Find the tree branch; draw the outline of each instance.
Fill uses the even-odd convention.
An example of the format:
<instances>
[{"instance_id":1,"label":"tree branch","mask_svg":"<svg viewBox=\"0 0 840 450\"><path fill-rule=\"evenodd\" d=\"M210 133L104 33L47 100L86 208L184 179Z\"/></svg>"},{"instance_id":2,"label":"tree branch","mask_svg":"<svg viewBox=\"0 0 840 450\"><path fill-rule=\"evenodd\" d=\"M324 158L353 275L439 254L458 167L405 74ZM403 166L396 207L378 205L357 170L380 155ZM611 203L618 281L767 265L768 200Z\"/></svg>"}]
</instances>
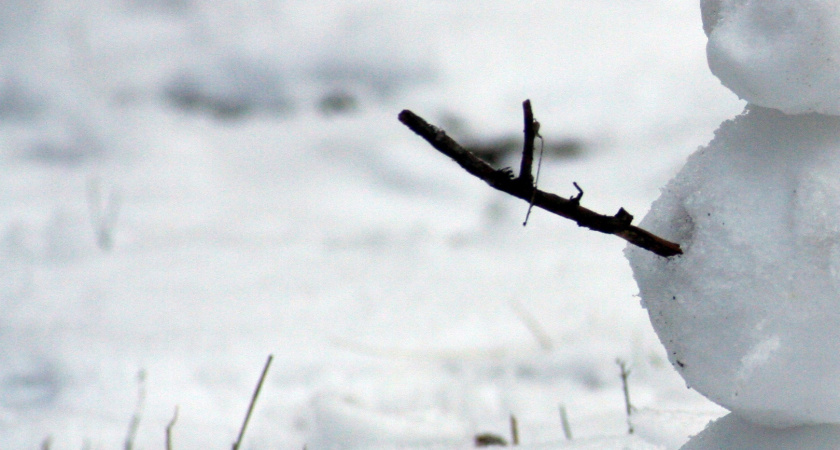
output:
<instances>
[{"instance_id":1,"label":"tree branch","mask_svg":"<svg viewBox=\"0 0 840 450\"><path fill-rule=\"evenodd\" d=\"M537 189L533 184L531 169L533 158L534 140L538 131L538 123L533 118L529 100L522 104L525 114L525 143L519 177L514 177L510 168L497 170L458 144L441 129L429 123L409 110L402 111L399 115L399 120L410 129L430 143L434 148L455 161L466 171L496 189L523 200L545 210L574 221L580 226L604 233L616 235L630 243L664 257L683 254L679 244L665 240L647 231L632 225L633 216L622 208L613 216L602 215L579 205L582 192L578 186L578 195L568 199Z\"/></svg>"}]
</instances>

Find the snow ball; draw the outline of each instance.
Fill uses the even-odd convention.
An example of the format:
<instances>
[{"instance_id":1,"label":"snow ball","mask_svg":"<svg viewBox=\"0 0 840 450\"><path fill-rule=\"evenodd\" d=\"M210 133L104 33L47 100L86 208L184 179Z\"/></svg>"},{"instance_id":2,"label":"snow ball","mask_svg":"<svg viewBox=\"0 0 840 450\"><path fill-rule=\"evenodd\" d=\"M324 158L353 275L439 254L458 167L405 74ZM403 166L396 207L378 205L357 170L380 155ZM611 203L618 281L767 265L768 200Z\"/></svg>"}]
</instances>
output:
<instances>
[{"instance_id":1,"label":"snow ball","mask_svg":"<svg viewBox=\"0 0 840 450\"><path fill-rule=\"evenodd\" d=\"M761 106L778 109L788 114L817 113L840 115L840 3L836 0L701 0L701 9L704 29L708 37L707 54L709 67L724 85L746 101Z\"/></svg>"},{"instance_id":2,"label":"snow ball","mask_svg":"<svg viewBox=\"0 0 840 450\"><path fill-rule=\"evenodd\" d=\"M684 255L665 259L634 246L626 251L653 325L674 367L692 388L749 421L774 426L840 422L840 307L840 165L840 117L815 114L787 115L776 110L750 105L743 115L722 124L709 144L692 155L682 170L666 187L639 226L682 245Z\"/></svg>"},{"instance_id":3,"label":"snow ball","mask_svg":"<svg viewBox=\"0 0 840 450\"><path fill-rule=\"evenodd\" d=\"M704 430L689 441L681 450L738 449L773 450L786 450L790 449L805 450L818 450L836 448L840 438L840 425L832 424L815 425L781 429L764 427L752 424L730 414L713 422Z\"/></svg>"}]
</instances>

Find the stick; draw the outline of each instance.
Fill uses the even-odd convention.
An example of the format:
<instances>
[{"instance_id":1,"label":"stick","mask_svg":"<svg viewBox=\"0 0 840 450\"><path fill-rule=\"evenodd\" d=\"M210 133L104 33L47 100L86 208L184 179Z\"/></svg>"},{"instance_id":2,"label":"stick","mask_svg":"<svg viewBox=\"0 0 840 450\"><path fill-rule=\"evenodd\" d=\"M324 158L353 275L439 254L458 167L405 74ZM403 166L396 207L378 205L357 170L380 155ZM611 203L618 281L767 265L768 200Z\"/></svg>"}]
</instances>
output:
<instances>
[{"instance_id":1,"label":"stick","mask_svg":"<svg viewBox=\"0 0 840 450\"><path fill-rule=\"evenodd\" d=\"M532 170L535 140L538 133L539 123L535 121L530 101L526 99L523 103L524 127L524 143L520 169L519 178L522 182L526 182L533 185L534 181Z\"/></svg>"},{"instance_id":2,"label":"stick","mask_svg":"<svg viewBox=\"0 0 840 450\"><path fill-rule=\"evenodd\" d=\"M560 405L559 409L562 428L566 439L570 441L573 440L573 437L570 423L568 418L567 411L564 405Z\"/></svg>"},{"instance_id":3,"label":"stick","mask_svg":"<svg viewBox=\"0 0 840 450\"><path fill-rule=\"evenodd\" d=\"M142 417L146 395L145 384L146 375L145 370L140 370L137 375L138 383L137 403L135 412L132 417L129 426L125 440L124 445L125 450L132 450L139 425Z\"/></svg>"},{"instance_id":4,"label":"stick","mask_svg":"<svg viewBox=\"0 0 840 450\"><path fill-rule=\"evenodd\" d=\"M519 446L519 436L518 423L516 418L512 413L510 416L511 440L511 446Z\"/></svg>"},{"instance_id":5,"label":"stick","mask_svg":"<svg viewBox=\"0 0 840 450\"><path fill-rule=\"evenodd\" d=\"M239 450L243 438L249 421L253 411L256 402L261 390L269 368L273 359L273 355L270 354L268 357L256 387L254 391L245 417L238 436L232 447L233 450Z\"/></svg>"},{"instance_id":6,"label":"stick","mask_svg":"<svg viewBox=\"0 0 840 450\"><path fill-rule=\"evenodd\" d=\"M172 431L178 417L179 409L176 404L173 417L167 425L165 430L166 444L166 450L173 450L172 443Z\"/></svg>"},{"instance_id":7,"label":"stick","mask_svg":"<svg viewBox=\"0 0 840 450\"><path fill-rule=\"evenodd\" d=\"M631 419L633 408L630 400L628 379L631 372L627 369L626 364L623 360L617 358L616 362L620 368L620 375L621 377L625 402L626 417L628 429L628 434L633 434L634 430Z\"/></svg>"},{"instance_id":8,"label":"stick","mask_svg":"<svg viewBox=\"0 0 840 450\"><path fill-rule=\"evenodd\" d=\"M534 118L530 100L523 101L524 129L524 144L521 163L519 179L532 185L535 193L538 186L539 176L543 152L541 148L536 177L532 176L533 157L535 140L539 135L539 130L540 124ZM523 226L527 226L528 221L534 205L534 196L532 192Z\"/></svg>"},{"instance_id":9,"label":"stick","mask_svg":"<svg viewBox=\"0 0 840 450\"><path fill-rule=\"evenodd\" d=\"M622 208L613 216L599 214L580 205L581 189L578 196L568 199L542 191L533 186L533 181L530 170L533 158L533 142L528 152L526 145L520 170L520 178L514 177L510 168L497 170L464 148L451 138L441 129L429 123L409 110L404 110L399 115L399 120L410 129L423 138L437 150L452 159L469 173L496 189L523 200L545 210L574 221L580 226L607 234L613 234L632 244L664 257L676 256L682 253L679 244L668 241L649 232L632 225L633 216ZM527 114L530 103L524 105Z\"/></svg>"}]
</instances>

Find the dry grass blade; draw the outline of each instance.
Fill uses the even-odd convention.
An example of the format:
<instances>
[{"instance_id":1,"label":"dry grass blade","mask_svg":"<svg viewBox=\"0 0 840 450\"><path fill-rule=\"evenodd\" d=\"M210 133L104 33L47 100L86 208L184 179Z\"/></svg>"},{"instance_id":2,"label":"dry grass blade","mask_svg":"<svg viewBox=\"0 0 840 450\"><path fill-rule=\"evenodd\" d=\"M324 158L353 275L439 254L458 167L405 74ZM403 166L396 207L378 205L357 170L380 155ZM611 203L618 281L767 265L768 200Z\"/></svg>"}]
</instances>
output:
<instances>
[{"instance_id":1,"label":"dry grass blade","mask_svg":"<svg viewBox=\"0 0 840 450\"><path fill-rule=\"evenodd\" d=\"M273 359L273 355L269 355L265 364L258 382L252 396L246 415L244 419L238 436L232 447L233 450L239 450L248 424L254 409L258 397L260 393L270 366Z\"/></svg>"}]
</instances>

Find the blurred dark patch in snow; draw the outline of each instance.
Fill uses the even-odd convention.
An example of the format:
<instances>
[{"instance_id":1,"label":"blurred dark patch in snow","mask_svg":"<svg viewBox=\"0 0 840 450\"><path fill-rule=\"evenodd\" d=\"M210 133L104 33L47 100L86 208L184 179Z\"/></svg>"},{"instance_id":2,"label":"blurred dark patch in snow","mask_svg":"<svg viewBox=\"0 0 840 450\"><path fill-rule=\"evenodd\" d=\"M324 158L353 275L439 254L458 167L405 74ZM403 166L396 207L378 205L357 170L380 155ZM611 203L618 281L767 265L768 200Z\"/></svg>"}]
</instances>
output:
<instances>
[{"instance_id":1,"label":"blurred dark patch in snow","mask_svg":"<svg viewBox=\"0 0 840 450\"><path fill-rule=\"evenodd\" d=\"M45 139L33 142L29 148L24 150L26 158L42 163L60 165L77 165L91 160L100 158L105 153L103 144L94 136L80 127L70 125L69 129L63 130L52 136L45 136Z\"/></svg>"},{"instance_id":2,"label":"blurred dark patch in snow","mask_svg":"<svg viewBox=\"0 0 840 450\"><path fill-rule=\"evenodd\" d=\"M72 166L100 159L108 153L105 134L107 125L102 118L104 112L94 102L84 98L60 98L63 94L43 88L44 93L34 94L36 87L18 83L14 79L0 80L0 129L3 133L4 141L2 152L9 156L40 163L63 166Z\"/></svg>"},{"instance_id":3,"label":"blurred dark patch in snow","mask_svg":"<svg viewBox=\"0 0 840 450\"><path fill-rule=\"evenodd\" d=\"M45 406L54 401L60 393L62 383L61 376L54 366L45 359L40 357L7 354L0 356L0 362L2 366L0 370L0 406L20 408L24 407ZM16 346L14 352L23 350Z\"/></svg>"},{"instance_id":4,"label":"blurred dark patch in snow","mask_svg":"<svg viewBox=\"0 0 840 450\"><path fill-rule=\"evenodd\" d=\"M318 102L317 109L322 115L329 116L351 113L358 109L358 101L356 95L344 90L334 90L322 96Z\"/></svg>"},{"instance_id":5,"label":"blurred dark patch in snow","mask_svg":"<svg viewBox=\"0 0 840 450\"><path fill-rule=\"evenodd\" d=\"M522 133L514 133L491 136L483 136L473 131L463 118L451 113L445 113L440 120L441 127L465 148L472 152L491 165L498 166L504 163L513 163L521 157L524 137ZM537 139L535 143L537 158L541 153L544 157L552 159L578 158L585 152L586 146L585 142L580 139L572 137L545 137L541 140Z\"/></svg>"},{"instance_id":6,"label":"blurred dark patch in snow","mask_svg":"<svg viewBox=\"0 0 840 450\"><path fill-rule=\"evenodd\" d=\"M164 88L164 97L177 107L189 111L201 111L208 112L218 119L237 119L251 113L285 114L291 111L292 103L285 91L281 70L274 65L239 55L232 55L227 57L200 63L188 68L183 69L168 82Z\"/></svg>"},{"instance_id":7,"label":"blurred dark patch in snow","mask_svg":"<svg viewBox=\"0 0 840 450\"><path fill-rule=\"evenodd\" d=\"M590 390L602 389L606 384L606 375L600 366L593 360L561 361L548 357L546 358L519 362L514 367L514 372L517 378L524 381L551 383L561 379L568 379Z\"/></svg>"},{"instance_id":8,"label":"blurred dark patch in snow","mask_svg":"<svg viewBox=\"0 0 840 450\"><path fill-rule=\"evenodd\" d=\"M20 77L15 74L6 74L0 73L0 120L4 121L29 120L33 119L44 107L44 101L36 94L31 90L26 88L25 84L20 82Z\"/></svg>"},{"instance_id":9,"label":"blurred dark patch in snow","mask_svg":"<svg viewBox=\"0 0 840 450\"><path fill-rule=\"evenodd\" d=\"M329 85L337 85L349 90L358 90L370 92L381 98L388 98L410 86L434 81L436 75L432 67L421 62L402 61L386 57L381 60L372 59L344 60L328 60L320 62L314 69L314 74L317 79ZM349 54L359 55L355 51Z\"/></svg>"},{"instance_id":10,"label":"blurred dark patch in snow","mask_svg":"<svg viewBox=\"0 0 840 450\"><path fill-rule=\"evenodd\" d=\"M440 366L453 376L467 375L499 382L508 379L537 384L552 385L564 381L573 383L588 390L604 389L615 376L610 371L609 363L583 354L550 352L530 353L526 351L513 357L480 358L472 359L468 358L479 356L479 351L471 355L466 351L462 359L443 358Z\"/></svg>"}]
</instances>

